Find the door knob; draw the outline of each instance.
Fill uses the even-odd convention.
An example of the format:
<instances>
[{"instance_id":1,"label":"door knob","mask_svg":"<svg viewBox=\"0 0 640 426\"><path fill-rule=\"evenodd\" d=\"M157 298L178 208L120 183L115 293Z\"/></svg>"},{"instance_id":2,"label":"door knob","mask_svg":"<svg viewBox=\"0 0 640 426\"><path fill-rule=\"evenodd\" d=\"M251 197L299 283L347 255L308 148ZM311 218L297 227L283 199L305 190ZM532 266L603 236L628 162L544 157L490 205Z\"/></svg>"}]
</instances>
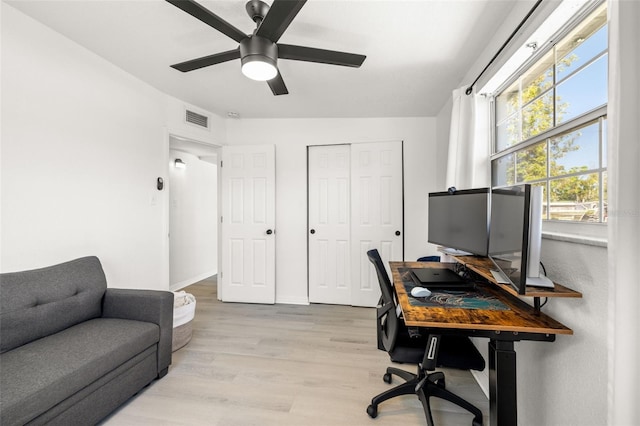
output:
<instances>
[{"instance_id":1,"label":"door knob","mask_svg":"<svg viewBox=\"0 0 640 426\"><path fill-rule=\"evenodd\" d=\"M401 234L401 232L400 231L396 231L395 234L396 236L400 236Z\"/></svg>"},{"instance_id":2,"label":"door knob","mask_svg":"<svg viewBox=\"0 0 640 426\"><path fill-rule=\"evenodd\" d=\"M311 234L315 234L316 230L315 232L315 229L311 229L310 232Z\"/></svg>"},{"instance_id":3,"label":"door knob","mask_svg":"<svg viewBox=\"0 0 640 426\"><path fill-rule=\"evenodd\" d=\"M267 235L270 235L274 232L270 229L268 229L266 232Z\"/></svg>"}]
</instances>

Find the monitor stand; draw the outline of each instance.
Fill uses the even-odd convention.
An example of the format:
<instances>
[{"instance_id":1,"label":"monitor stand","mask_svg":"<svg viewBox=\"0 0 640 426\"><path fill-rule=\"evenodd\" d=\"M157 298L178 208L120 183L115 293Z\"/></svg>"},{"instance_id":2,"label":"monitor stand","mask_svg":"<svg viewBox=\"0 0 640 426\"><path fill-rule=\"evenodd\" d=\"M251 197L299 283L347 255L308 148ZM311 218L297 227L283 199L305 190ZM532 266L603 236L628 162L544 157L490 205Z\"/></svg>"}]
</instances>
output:
<instances>
[{"instance_id":1,"label":"monitor stand","mask_svg":"<svg viewBox=\"0 0 640 426\"><path fill-rule=\"evenodd\" d=\"M554 285L551 280L544 276L540 276L538 277L527 277L526 282L527 287L528 286L548 288L554 289ZM504 284L510 284L509 279L500 271L490 270L490 272L497 283Z\"/></svg>"},{"instance_id":2,"label":"monitor stand","mask_svg":"<svg viewBox=\"0 0 640 426\"><path fill-rule=\"evenodd\" d=\"M548 288L554 288L554 284L551 280L544 276L541 276L537 277L527 277L526 281L526 285L529 286Z\"/></svg>"},{"instance_id":3,"label":"monitor stand","mask_svg":"<svg viewBox=\"0 0 640 426\"><path fill-rule=\"evenodd\" d=\"M489 270L492 275L495 281L500 284L510 284L510 282L508 278L500 271L494 270Z\"/></svg>"}]
</instances>

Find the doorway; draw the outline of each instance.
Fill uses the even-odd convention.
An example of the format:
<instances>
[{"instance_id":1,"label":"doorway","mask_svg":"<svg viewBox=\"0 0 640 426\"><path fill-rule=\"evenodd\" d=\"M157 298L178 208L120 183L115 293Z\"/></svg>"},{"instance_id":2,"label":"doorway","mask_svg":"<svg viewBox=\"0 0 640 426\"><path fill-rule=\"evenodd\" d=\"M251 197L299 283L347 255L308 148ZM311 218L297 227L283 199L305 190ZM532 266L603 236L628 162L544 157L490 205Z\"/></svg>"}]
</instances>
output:
<instances>
[{"instance_id":1,"label":"doorway","mask_svg":"<svg viewBox=\"0 0 640 426\"><path fill-rule=\"evenodd\" d=\"M217 274L218 270L218 247L219 243L218 216L218 147L172 135L169 136L169 169L167 187L169 198L168 214L169 218L169 289L175 291Z\"/></svg>"}]
</instances>

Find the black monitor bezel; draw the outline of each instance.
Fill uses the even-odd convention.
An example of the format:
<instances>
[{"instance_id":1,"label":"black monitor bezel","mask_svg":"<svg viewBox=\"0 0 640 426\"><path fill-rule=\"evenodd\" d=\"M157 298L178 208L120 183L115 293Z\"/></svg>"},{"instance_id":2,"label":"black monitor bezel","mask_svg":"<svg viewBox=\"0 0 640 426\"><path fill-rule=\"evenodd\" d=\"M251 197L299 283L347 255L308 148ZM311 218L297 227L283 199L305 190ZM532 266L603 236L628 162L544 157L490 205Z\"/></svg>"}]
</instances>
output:
<instances>
[{"instance_id":1,"label":"black monitor bezel","mask_svg":"<svg viewBox=\"0 0 640 426\"><path fill-rule=\"evenodd\" d=\"M523 203L522 234L521 256L520 265L519 282L515 282L510 278L510 274L504 272L497 261L500 253L491 253L491 245L489 243L488 256L494 264L503 274L509 280L509 284L516 290L518 294L522 295L526 294L527 270L529 251L529 240L531 220L531 184L521 184L505 187L492 189L492 212L494 211L493 198L493 193L500 193L504 194L524 197ZM489 239L491 239L491 226L495 223L491 214L490 221Z\"/></svg>"}]
</instances>

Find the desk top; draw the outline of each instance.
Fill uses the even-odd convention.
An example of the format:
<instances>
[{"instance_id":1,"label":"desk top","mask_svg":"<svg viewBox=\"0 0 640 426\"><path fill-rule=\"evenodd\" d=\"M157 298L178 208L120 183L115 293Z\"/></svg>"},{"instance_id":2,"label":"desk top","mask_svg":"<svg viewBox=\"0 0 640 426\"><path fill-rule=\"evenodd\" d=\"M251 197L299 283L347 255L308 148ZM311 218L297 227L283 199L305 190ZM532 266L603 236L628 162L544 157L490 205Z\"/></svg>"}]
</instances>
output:
<instances>
[{"instance_id":1,"label":"desk top","mask_svg":"<svg viewBox=\"0 0 640 426\"><path fill-rule=\"evenodd\" d=\"M393 281L406 324L412 326L466 330L483 330L495 332L530 333L554 335L559 334L573 334L572 330L542 312L538 312L531 306L501 289L491 285L483 285L483 291L489 293L508 306L509 310L498 311L493 310L414 306L410 304L409 297L402 283L403 279L399 269L408 268L442 267L443 263L417 262L393 262L389 262L391 268ZM404 281L410 281L409 277Z\"/></svg>"}]
</instances>

